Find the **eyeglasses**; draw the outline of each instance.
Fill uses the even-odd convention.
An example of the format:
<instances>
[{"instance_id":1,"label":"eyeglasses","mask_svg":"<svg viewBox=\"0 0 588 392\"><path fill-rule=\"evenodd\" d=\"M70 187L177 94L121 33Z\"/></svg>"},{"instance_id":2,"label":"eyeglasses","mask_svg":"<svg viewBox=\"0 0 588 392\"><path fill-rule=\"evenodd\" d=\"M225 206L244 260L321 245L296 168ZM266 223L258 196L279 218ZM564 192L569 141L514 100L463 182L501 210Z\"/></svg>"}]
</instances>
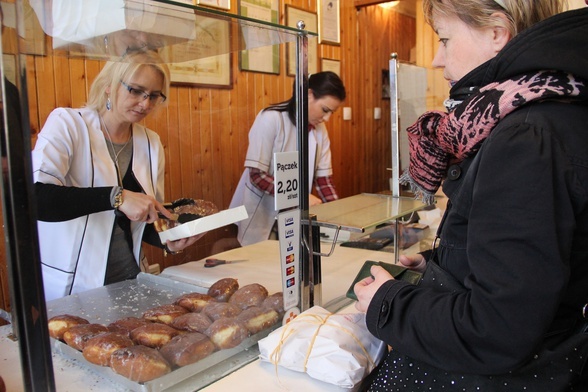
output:
<instances>
[{"instance_id":1,"label":"eyeglasses","mask_svg":"<svg viewBox=\"0 0 588 392\"><path fill-rule=\"evenodd\" d=\"M133 98L144 101L148 98L151 103L155 104L159 104L165 102L167 98L162 92L157 93L147 94L146 92L140 89L135 88L127 84L121 80L120 82L128 91Z\"/></svg>"}]
</instances>

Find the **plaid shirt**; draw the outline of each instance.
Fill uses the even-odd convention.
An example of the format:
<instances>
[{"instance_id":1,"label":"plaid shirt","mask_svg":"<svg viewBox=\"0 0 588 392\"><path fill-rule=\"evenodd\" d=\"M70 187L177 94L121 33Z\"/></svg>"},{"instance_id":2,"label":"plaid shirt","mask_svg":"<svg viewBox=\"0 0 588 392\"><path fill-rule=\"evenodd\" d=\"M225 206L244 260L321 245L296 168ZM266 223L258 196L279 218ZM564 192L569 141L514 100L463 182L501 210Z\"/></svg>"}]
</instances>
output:
<instances>
[{"instance_id":1,"label":"plaid shirt","mask_svg":"<svg viewBox=\"0 0 588 392\"><path fill-rule=\"evenodd\" d=\"M274 177L256 168L251 168L250 166L249 170L251 182L259 189L265 193L274 195ZM317 193L323 202L327 202L337 200L338 196L332 182L332 176L328 176L324 177L317 177L316 179Z\"/></svg>"}]
</instances>

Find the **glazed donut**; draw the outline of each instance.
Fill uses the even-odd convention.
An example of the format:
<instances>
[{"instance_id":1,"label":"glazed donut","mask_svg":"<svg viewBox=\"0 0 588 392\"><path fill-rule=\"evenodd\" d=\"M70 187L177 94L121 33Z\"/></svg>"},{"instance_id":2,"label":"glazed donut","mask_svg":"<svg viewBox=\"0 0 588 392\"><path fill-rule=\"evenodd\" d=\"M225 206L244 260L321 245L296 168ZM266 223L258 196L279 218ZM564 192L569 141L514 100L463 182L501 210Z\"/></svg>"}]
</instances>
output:
<instances>
[{"instance_id":1,"label":"glazed donut","mask_svg":"<svg viewBox=\"0 0 588 392\"><path fill-rule=\"evenodd\" d=\"M239 289L239 285L237 280L233 278L223 278L214 283L208 290L208 295L214 298L220 302L227 302L232 295Z\"/></svg>"},{"instance_id":2,"label":"glazed donut","mask_svg":"<svg viewBox=\"0 0 588 392\"><path fill-rule=\"evenodd\" d=\"M285 313L284 307L283 292L276 292L266 298L263 302L261 306L264 309L272 309L276 311L281 318Z\"/></svg>"},{"instance_id":3,"label":"glazed donut","mask_svg":"<svg viewBox=\"0 0 588 392\"><path fill-rule=\"evenodd\" d=\"M229 298L229 302L238 306L242 309L245 309L252 306L260 306L268 295L267 289L263 286L257 283L253 283L240 288Z\"/></svg>"},{"instance_id":4,"label":"glazed donut","mask_svg":"<svg viewBox=\"0 0 588 392\"><path fill-rule=\"evenodd\" d=\"M178 317L172 322L171 326L179 330L187 331L192 332L200 332L202 333L211 325L212 321L206 314L202 313L193 313L191 312Z\"/></svg>"},{"instance_id":5,"label":"glazed donut","mask_svg":"<svg viewBox=\"0 0 588 392\"><path fill-rule=\"evenodd\" d=\"M135 382L142 383L155 379L171 372L171 367L158 350L148 347L140 345L136 345L120 349L113 352L110 359L110 366L113 371Z\"/></svg>"},{"instance_id":6,"label":"glazed donut","mask_svg":"<svg viewBox=\"0 0 588 392\"><path fill-rule=\"evenodd\" d=\"M195 312L199 312L207 305L212 302L216 302L214 298L206 294L198 293L189 293L178 297L174 303L176 306L180 306L188 311Z\"/></svg>"},{"instance_id":7,"label":"glazed donut","mask_svg":"<svg viewBox=\"0 0 588 392\"><path fill-rule=\"evenodd\" d=\"M113 332L106 332L93 337L87 341L82 353L86 360L94 364L102 366L109 366L111 354L116 350L134 345L133 341L126 335Z\"/></svg>"},{"instance_id":8,"label":"glazed donut","mask_svg":"<svg viewBox=\"0 0 588 392\"><path fill-rule=\"evenodd\" d=\"M108 329L113 332L128 336L130 337L130 332L134 329L152 322L143 318L133 317L126 317L113 322L108 325Z\"/></svg>"},{"instance_id":9,"label":"glazed donut","mask_svg":"<svg viewBox=\"0 0 588 392\"><path fill-rule=\"evenodd\" d=\"M271 309L264 309L257 307L251 307L244 310L237 316L237 320L242 321L248 330L252 335L262 331L268 328L277 323L279 319L279 315L275 310Z\"/></svg>"},{"instance_id":10,"label":"glazed donut","mask_svg":"<svg viewBox=\"0 0 588 392\"><path fill-rule=\"evenodd\" d=\"M89 340L95 336L103 333L110 332L106 326L99 324L91 323L89 324L83 324L75 325L67 329L63 334L63 338L67 345L79 351L83 351L84 348L88 340Z\"/></svg>"},{"instance_id":11,"label":"glazed donut","mask_svg":"<svg viewBox=\"0 0 588 392\"><path fill-rule=\"evenodd\" d=\"M161 347L160 352L163 356L170 364L181 367L194 363L208 356L215 351L215 346L207 336L198 332L194 332L176 336L168 343Z\"/></svg>"},{"instance_id":12,"label":"glazed donut","mask_svg":"<svg viewBox=\"0 0 588 392\"><path fill-rule=\"evenodd\" d=\"M235 317L243 310L236 305L225 302L212 302L205 307L202 312L213 321L217 320L223 317Z\"/></svg>"},{"instance_id":13,"label":"glazed donut","mask_svg":"<svg viewBox=\"0 0 588 392\"><path fill-rule=\"evenodd\" d=\"M180 331L165 324L157 323L151 323L131 330L130 337L136 344L144 345L153 348L159 348L168 342L174 337L178 335Z\"/></svg>"},{"instance_id":14,"label":"glazed donut","mask_svg":"<svg viewBox=\"0 0 588 392\"><path fill-rule=\"evenodd\" d=\"M213 322L206 332L206 334L218 349L229 349L238 346L245 339L249 336L249 332L243 322L238 320L235 318L222 318Z\"/></svg>"},{"instance_id":15,"label":"glazed donut","mask_svg":"<svg viewBox=\"0 0 588 392\"><path fill-rule=\"evenodd\" d=\"M175 318L179 316L188 312L187 308L173 304L168 304L164 305L158 306L144 312L142 317L147 320L166 324L170 325Z\"/></svg>"},{"instance_id":16,"label":"glazed donut","mask_svg":"<svg viewBox=\"0 0 588 392\"><path fill-rule=\"evenodd\" d=\"M50 337L52 337L59 340L63 340L63 335L66 330L75 325L85 324L89 324L89 321L81 317L76 316L67 314L59 315L53 317L48 320L48 326Z\"/></svg>"}]
</instances>

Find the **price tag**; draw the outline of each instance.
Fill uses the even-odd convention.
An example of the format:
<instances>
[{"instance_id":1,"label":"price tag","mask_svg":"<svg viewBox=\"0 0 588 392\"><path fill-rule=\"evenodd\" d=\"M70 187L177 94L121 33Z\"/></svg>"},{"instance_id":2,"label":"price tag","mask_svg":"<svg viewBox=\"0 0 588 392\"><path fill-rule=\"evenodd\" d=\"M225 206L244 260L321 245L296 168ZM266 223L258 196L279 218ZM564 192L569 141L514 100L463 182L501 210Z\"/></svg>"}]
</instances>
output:
<instances>
[{"instance_id":1,"label":"price tag","mask_svg":"<svg viewBox=\"0 0 588 392\"><path fill-rule=\"evenodd\" d=\"M279 233L280 254L282 275L282 281L284 308L286 311L299 305L300 291L300 284L302 273L299 255L300 251L300 209L294 209L278 214L277 220Z\"/></svg>"},{"instance_id":2,"label":"price tag","mask_svg":"<svg viewBox=\"0 0 588 392\"><path fill-rule=\"evenodd\" d=\"M299 174L298 151L284 152L274 153L274 190L275 210L278 211L289 208L294 207L299 205Z\"/></svg>"}]
</instances>

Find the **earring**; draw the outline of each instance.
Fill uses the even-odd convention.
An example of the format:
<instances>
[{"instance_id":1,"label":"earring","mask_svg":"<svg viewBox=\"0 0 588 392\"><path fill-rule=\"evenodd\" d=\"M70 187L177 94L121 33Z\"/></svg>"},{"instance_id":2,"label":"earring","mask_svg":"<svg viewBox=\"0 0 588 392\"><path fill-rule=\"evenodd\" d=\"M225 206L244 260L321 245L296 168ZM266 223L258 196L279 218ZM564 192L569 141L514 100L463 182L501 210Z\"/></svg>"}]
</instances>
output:
<instances>
[{"instance_id":1,"label":"earring","mask_svg":"<svg viewBox=\"0 0 588 392\"><path fill-rule=\"evenodd\" d=\"M107 98L106 104L106 108L109 112L110 111L112 106L111 103L110 98Z\"/></svg>"}]
</instances>

